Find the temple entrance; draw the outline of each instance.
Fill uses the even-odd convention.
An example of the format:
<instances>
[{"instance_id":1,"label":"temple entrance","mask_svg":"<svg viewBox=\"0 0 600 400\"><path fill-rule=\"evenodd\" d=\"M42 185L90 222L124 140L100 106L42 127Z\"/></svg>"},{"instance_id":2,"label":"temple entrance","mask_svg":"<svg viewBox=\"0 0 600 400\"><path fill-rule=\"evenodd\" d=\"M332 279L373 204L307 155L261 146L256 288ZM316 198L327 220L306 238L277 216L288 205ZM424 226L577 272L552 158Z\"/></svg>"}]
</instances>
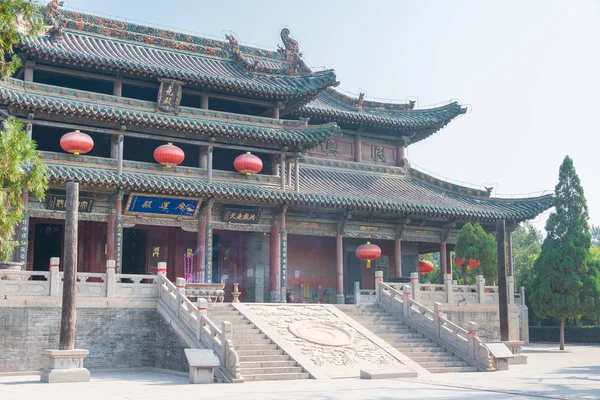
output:
<instances>
[{"instance_id":1,"label":"temple entrance","mask_svg":"<svg viewBox=\"0 0 600 400\"><path fill-rule=\"evenodd\" d=\"M355 251L347 251L345 259L346 261L346 269L344 274L345 278L345 292L346 296L354 296L354 282L360 282L360 287L363 288L363 281L362 277L363 273L362 269L363 267L363 262L355 256Z\"/></svg>"},{"instance_id":2,"label":"temple entrance","mask_svg":"<svg viewBox=\"0 0 600 400\"><path fill-rule=\"evenodd\" d=\"M34 254L33 271L48 271L50 259L52 257L61 257L62 250L63 230L63 225L57 224L43 224L35 223L34 244Z\"/></svg>"},{"instance_id":3,"label":"temple entrance","mask_svg":"<svg viewBox=\"0 0 600 400\"><path fill-rule=\"evenodd\" d=\"M146 274L146 257L147 233L145 230L137 229L131 229L125 228L123 231L122 273L127 274Z\"/></svg>"}]
</instances>

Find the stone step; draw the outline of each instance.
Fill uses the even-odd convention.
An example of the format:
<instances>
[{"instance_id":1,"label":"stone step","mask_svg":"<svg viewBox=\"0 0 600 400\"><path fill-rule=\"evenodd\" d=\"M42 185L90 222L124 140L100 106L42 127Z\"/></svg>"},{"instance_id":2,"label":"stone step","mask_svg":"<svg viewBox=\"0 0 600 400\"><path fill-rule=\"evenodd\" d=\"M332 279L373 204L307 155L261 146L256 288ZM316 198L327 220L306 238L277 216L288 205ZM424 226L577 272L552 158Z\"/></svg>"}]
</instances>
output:
<instances>
[{"instance_id":1,"label":"stone step","mask_svg":"<svg viewBox=\"0 0 600 400\"><path fill-rule=\"evenodd\" d=\"M241 345L269 345L273 343L270 339L266 338L254 338L254 336L250 336L252 337L238 338L233 338L233 342L237 350Z\"/></svg>"},{"instance_id":2,"label":"stone step","mask_svg":"<svg viewBox=\"0 0 600 400\"><path fill-rule=\"evenodd\" d=\"M397 339L419 338L424 338L424 335L419 333L408 331L404 332L399 332L391 333L377 334L377 336L389 342L392 342Z\"/></svg>"},{"instance_id":3,"label":"stone step","mask_svg":"<svg viewBox=\"0 0 600 400\"><path fill-rule=\"evenodd\" d=\"M406 355L414 361L420 364L430 362L442 362L457 361L461 361L459 357L452 355L452 353L447 352L445 353L432 353L436 355L421 355L426 353L406 353Z\"/></svg>"},{"instance_id":4,"label":"stone step","mask_svg":"<svg viewBox=\"0 0 600 400\"><path fill-rule=\"evenodd\" d=\"M240 357L250 356L257 355L267 356L276 355L282 355L284 354L283 350L279 349L259 350L237 350L236 348L236 351Z\"/></svg>"},{"instance_id":5,"label":"stone step","mask_svg":"<svg viewBox=\"0 0 600 400\"><path fill-rule=\"evenodd\" d=\"M244 325L232 326L234 334L251 334L255 333L258 334L262 333L260 330L253 325L247 324L248 325Z\"/></svg>"},{"instance_id":6,"label":"stone step","mask_svg":"<svg viewBox=\"0 0 600 400\"><path fill-rule=\"evenodd\" d=\"M273 374L268 374L246 375L242 375L246 381L261 381L282 380L293 380L306 379L310 379L310 373L275 373Z\"/></svg>"},{"instance_id":7,"label":"stone step","mask_svg":"<svg viewBox=\"0 0 600 400\"><path fill-rule=\"evenodd\" d=\"M395 320L374 320L370 318L355 318L356 321L362 324L367 324L371 326L400 326L405 325L400 322L401 321Z\"/></svg>"},{"instance_id":8,"label":"stone step","mask_svg":"<svg viewBox=\"0 0 600 400\"><path fill-rule=\"evenodd\" d=\"M239 313L233 314L220 314L222 313L216 314L208 313L208 318L212 320L230 320L228 319L241 320L245 319L247 318L243 315Z\"/></svg>"},{"instance_id":9,"label":"stone step","mask_svg":"<svg viewBox=\"0 0 600 400\"><path fill-rule=\"evenodd\" d=\"M429 341L430 342L418 343L413 342L391 343L393 347L402 351L430 351L426 349L438 349L436 348L444 349L441 347L439 347L439 344ZM432 352L436 350L431 350Z\"/></svg>"},{"instance_id":10,"label":"stone step","mask_svg":"<svg viewBox=\"0 0 600 400\"><path fill-rule=\"evenodd\" d=\"M429 372L434 373L442 373L463 372L477 372L477 368L473 367L446 367L442 368L433 368L427 369Z\"/></svg>"},{"instance_id":11,"label":"stone step","mask_svg":"<svg viewBox=\"0 0 600 400\"><path fill-rule=\"evenodd\" d=\"M267 335L263 333L235 333L235 330L232 336L232 337L235 343L238 340L250 339L253 340L263 339L267 339Z\"/></svg>"},{"instance_id":12,"label":"stone step","mask_svg":"<svg viewBox=\"0 0 600 400\"><path fill-rule=\"evenodd\" d=\"M423 337L398 337L390 341L389 339L388 342L389 343L393 345L400 344L429 344L436 343L431 340L431 339Z\"/></svg>"},{"instance_id":13,"label":"stone step","mask_svg":"<svg viewBox=\"0 0 600 400\"><path fill-rule=\"evenodd\" d=\"M373 332L377 331L383 333L383 331L393 332L403 330L411 330L415 332L417 332L405 324L385 325L373 325L367 322L364 323L360 324L364 326Z\"/></svg>"},{"instance_id":14,"label":"stone step","mask_svg":"<svg viewBox=\"0 0 600 400\"><path fill-rule=\"evenodd\" d=\"M450 367L470 367L470 365L464 361L445 361L443 362L423 362L419 363L420 365L428 370L433 369L445 368Z\"/></svg>"},{"instance_id":15,"label":"stone step","mask_svg":"<svg viewBox=\"0 0 600 400\"><path fill-rule=\"evenodd\" d=\"M268 344L239 344L235 342L234 343L234 347L237 352L249 350L247 351L257 351L276 350L278 349L277 345L272 343Z\"/></svg>"},{"instance_id":16,"label":"stone step","mask_svg":"<svg viewBox=\"0 0 600 400\"><path fill-rule=\"evenodd\" d=\"M302 367L298 366L280 367L263 367L249 368L240 366L240 372L244 377L248 375L260 375L269 374L292 373L300 373L304 372Z\"/></svg>"},{"instance_id":17,"label":"stone step","mask_svg":"<svg viewBox=\"0 0 600 400\"><path fill-rule=\"evenodd\" d=\"M256 362L273 362L292 361L289 356L285 354L271 355L257 355L252 354L248 355L240 355L240 363L245 362L243 363L249 362L247 363Z\"/></svg>"},{"instance_id":18,"label":"stone step","mask_svg":"<svg viewBox=\"0 0 600 400\"><path fill-rule=\"evenodd\" d=\"M432 345L426 346L415 346L411 347L410 345L402 344L398 348L398 350L407 355L410 356L410 353L419 353L420 355L428 353L440 353L444 352L447 353L446 349L442 347L435 343L430 344Z\"/></svg>"},{"instance_id":19,"label":"stone step","mask_svg":"<svg viewBox=\"0 0 600 400\"><path fill-rule=\"evenodd\" d=\"M240 362L240 368L261 368L282 367L295 367L299 365L295 361L291 360L284 360L280 361L248 361Z\"/></svg>"}]
</instances>

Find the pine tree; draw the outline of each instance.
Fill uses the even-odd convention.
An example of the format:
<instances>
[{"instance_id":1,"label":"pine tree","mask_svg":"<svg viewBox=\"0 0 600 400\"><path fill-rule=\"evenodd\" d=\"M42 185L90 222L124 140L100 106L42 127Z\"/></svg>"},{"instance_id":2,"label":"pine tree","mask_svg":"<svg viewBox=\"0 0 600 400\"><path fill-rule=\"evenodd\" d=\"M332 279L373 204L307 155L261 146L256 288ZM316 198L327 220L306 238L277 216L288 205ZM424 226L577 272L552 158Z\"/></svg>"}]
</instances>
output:
<instances>
[{"instance_id":1,"label":"pine tree","mask_svg":"<svg viewBox=\"0 0 600 400\"><path fill-rule=\"evenodd\" d=\"M555 189L554 206L555 210L549 217L545 227L547 235L543 242L540 255L534 264L530 299L535 312L538 316L560 318L560 350L564 350L564 333L565 319L579 317L589 305L582 290L588 278L586 261L588 260L591 243L591 236L588 224L588 209L581 184L570 157L566 156L559 170L559 181Z\"/></svg>"}]
</instances>

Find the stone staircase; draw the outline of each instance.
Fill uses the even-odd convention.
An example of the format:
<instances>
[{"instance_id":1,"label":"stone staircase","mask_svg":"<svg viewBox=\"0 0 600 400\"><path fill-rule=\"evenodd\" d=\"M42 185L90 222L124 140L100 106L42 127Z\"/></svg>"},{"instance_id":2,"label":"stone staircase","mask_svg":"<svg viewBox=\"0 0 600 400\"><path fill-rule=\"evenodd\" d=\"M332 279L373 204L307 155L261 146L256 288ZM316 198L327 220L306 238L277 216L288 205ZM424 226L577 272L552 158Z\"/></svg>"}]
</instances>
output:
<instances>
[{"instance_id":1,"label":"stone staircase","mask_svg":"<svg viewBox=\"0 0 600 400\"><path fill-rule=\"evenodd\" d=\"M220 327L222 321L228 321L232 323L234 348L240 359L241 374L246 381L286 380L309 379L310 375L302 367L275 344L250 321L230 304L224 303L208 303L208 318Z\"/></svg>"},{"instance_id":2,"label":"stone staircase","mask_svg":"<svg viewBox=\"0 0 600 400\"><path fill-rule=\"evenodd\" d=\"M428 371L434 373L457 372L476 372L477 368L472 366L438 344L407 325L402 321L389 313L382 306L375 304L369 305L336 305L339 309L399 351L410 358Z\"/></svg>"}]
</instances>

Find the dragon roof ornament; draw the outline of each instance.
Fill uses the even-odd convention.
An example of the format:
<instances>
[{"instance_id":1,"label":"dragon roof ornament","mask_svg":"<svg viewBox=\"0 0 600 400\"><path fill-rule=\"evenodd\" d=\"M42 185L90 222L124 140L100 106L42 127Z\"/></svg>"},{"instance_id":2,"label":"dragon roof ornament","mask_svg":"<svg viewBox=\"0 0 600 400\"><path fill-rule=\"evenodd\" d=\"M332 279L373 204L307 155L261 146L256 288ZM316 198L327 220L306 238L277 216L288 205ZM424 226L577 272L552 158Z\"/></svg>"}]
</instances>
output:
<instances>
[{"instance_id":1,"label":"dragon roof ornament","mask_svg":"<svg viewBox=\"0 0 600 400\"><path fill-rule=\"evenodd\" d=\"M57 39L61 39L62 33L62 26L57 19L58 9L64 5L63 1L56 0L52 0L47 4L46 13L46 21L50 24L49 33L53 38Z\"/></svg>"}]
</instances>

